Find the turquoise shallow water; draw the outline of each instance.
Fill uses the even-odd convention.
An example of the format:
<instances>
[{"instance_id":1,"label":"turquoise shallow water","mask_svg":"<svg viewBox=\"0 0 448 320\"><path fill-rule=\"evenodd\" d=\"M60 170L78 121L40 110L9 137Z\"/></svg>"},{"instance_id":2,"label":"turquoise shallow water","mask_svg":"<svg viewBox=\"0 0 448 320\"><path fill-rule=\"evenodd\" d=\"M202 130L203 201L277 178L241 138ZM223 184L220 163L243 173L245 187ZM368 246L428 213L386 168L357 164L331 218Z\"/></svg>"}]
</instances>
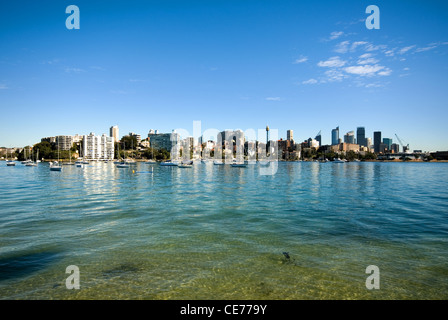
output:
<instances>
[{"instance_id":1,"label":"turquoise shallow water","mask_svg":"<svg viewBox=\"0 0 448 320\"><path fill-rule=\"evenodd\" d=\"M279 163L278 172L272 176L260 176L258 164L240 168L200 163L189 169L166 167L141 163L130 169L118 169L113 164L95 163L82 169L67 165L62 172L50 172L47 163L34 167L7 167L5 161L0 164L0 298L5 299L448 299L448 163ZM80 268L80 290L67 290L65 268L74 264ZM367 265L377 265L380 270L380 290L366 290ZM289 261L282 255L284 251L289 252Z\"/></svg>"}]
</instances>

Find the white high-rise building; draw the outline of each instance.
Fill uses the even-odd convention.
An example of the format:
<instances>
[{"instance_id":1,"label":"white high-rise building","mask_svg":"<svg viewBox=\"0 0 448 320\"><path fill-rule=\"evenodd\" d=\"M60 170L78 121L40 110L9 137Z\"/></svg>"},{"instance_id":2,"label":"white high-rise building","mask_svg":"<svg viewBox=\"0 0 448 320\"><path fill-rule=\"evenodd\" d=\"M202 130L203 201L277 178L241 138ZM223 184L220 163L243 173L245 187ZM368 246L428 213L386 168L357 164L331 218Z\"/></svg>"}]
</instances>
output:
<instances>
[{"instance_id":1,"label":"white high-rise building","mask_svg":"<svg viewBox=\"0 0 448 320\"><path fill-rule=\"evenodd\" d=\"M287 130L287 140L292 141L294 140L293 135L293 130Z\"/></svg>"},{"instance_id":2,"label":"white high-rise building","mask_svg":"<svg viewBox=\"0 0 448 320\"><path fill-rule=\"evenodd\" d=\"M116 126L112 126L110 129L110 137L113 137L114 142L118 142L119 140L119 129L117 124Z\"/></svg>"},{"instance_id":3,"label":"white high-rise building","mask_svg":"<svg viewBox=\"0 0 448 320\"><path fill-rule=\"evenodd\" d=\"M83 139L83 155L84 159L101 160L114 160L114 137L108 137L105 133L101 136L97 136L93 133L88 134L90 135L85 135Z\"/></svg>"}]
</instances>

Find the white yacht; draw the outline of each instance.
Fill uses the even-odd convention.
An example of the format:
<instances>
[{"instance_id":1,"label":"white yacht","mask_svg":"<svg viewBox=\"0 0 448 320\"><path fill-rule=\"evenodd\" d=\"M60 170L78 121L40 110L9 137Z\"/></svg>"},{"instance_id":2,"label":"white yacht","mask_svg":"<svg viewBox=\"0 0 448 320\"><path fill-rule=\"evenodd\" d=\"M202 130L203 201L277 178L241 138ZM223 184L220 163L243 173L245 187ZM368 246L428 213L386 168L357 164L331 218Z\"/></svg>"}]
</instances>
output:
<instances>
[{"instance_id":1,"label":"white yacht","mask_svg":"<svg viewBox=\"0 0 448 320\"><path fill-rule=\"evenodd\" d=\"M130 166L129 164L125 162L120 162L122 163L117 164L117 168L129 168Z\"/></svg>"},{"instance_id":2,"label":"white yacht","mask_svg":"<svg viewBox=\"0 0 448 320\"><path fill-rule=\"evenodd\" d=\"M180 164L176 161L166 160L168 161L164 161L160 163L160 166L177 166Z\"/></svg>"},{"instance_id":3,"label":"white yacht","mask_svg":"<svg viewBox=\"0 0 448 320\"><path fill-rule=\"evenodd\" d=\"M56 161L52 163L50 163L50 171L62 171L62 166L58 163L60 162Z\"/></svg>"}]
</instances>

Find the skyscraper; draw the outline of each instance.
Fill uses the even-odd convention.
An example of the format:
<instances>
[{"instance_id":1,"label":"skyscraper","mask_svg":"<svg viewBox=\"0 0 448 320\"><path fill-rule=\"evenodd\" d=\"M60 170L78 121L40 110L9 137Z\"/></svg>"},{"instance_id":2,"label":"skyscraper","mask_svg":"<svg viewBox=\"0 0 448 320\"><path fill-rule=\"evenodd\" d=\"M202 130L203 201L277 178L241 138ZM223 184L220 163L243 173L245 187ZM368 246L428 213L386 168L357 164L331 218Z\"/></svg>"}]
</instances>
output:
<instances>
[{"instance_id":1,"label":"skyscraper","mask_svg":"<svg viewBox=\"0 0 448 320\"><path fill-rule=\"evenodd\" d=\"M287 140L292 141L293 141L293 130L287 130Z\"/></svg>"},{"instance_id":2,"label":"skyscraper","mask_svg":"<svg viewBox=\"0 0 448 320\"><path fill-rule=\"evenodd\" d=\"M110 129L110 137L112 137L114 142L118 142L119 140L119 129L117 125L116 126L112 126Z\"/></svg>"},{"instance_id":3,"label":"skyscraper","mask_svg":"<svg viewBox=\"0 0 448 320\"><path fill-rule=\"evenodd\" d=\"M346 143L355 144L355 138L354 131L349 131L351 132L347 132L347 133L344 137L344 142Z\"/></svg>"},{"instance_id":4,"label":"skyscraper","mask_svg":"<svg viewBox=\"0 0 448 320\"><path fill-rule=\"evenodd\" d=\"M337 127L336 128L332 130L332 145L336 145L339 144L339 126Z\"/></svg>"},{"instance_id":5,"label":"skyscraper","mask_svg":"<svg viewBox=\"0 0 448 320\"><path fill-rule=\"evenodd\" d=\"M393 142L391 138L383 138L383 143L387 146L387 150L390 151L392 150L392 144Z\"/></svg>"},{"instance_id":6,"label":"skyscraper","mask_svg":"<svg viewBox=\"0 0 448 320\"><path fill-rule=\"evenodd\" d=\"M365 134L365 127L358 127L357 130L357 144L361 145L359 146L364 146L368 147L367 144Z\"/></svg>"},{"instance_id":7,"label":"skyscraper","mask_svg":"<svg viewBox=\"0 0 448 320\"><path fill-rule=\"evenodd\" d=\"M379 153L380 151L380 146L382 142L381 135L381 131L376 131L378 132L374 132L374 151L375 153Z\"/></svg>"},{"instance_id":8,"label":"skyscraper","mask_svg":"<svg viewBox=\"0 0 448 320\"><path fill-rule=\"evenodd\" d=\"M318 141L320 147L321 145L322 147L322 142L321 131L318 131L320 132L316 135L315 140Z\"/></svg>"}]
</instances>

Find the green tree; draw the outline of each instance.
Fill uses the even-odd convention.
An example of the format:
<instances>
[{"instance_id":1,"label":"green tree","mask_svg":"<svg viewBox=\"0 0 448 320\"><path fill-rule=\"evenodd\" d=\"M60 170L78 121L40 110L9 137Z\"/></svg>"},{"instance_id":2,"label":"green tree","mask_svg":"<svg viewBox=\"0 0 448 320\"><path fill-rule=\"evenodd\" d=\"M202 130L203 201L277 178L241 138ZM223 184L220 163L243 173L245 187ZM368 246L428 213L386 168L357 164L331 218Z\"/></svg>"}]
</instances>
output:
<instances>
[{"instance_id":1,"label":"green tree","mask_svg":"<svg viewBox=\"0 0 448 320\"><path fill-rule=\"evenodd\" d=\"M353 160L358 158L358 155L352 150L351 150L347 152L346 155L346 159L350 161L354 161Z\"/></svg>"},{"instance_id":2,"label":"green tree","mask_svg":"<svg viewBox=\"0 0 448 320\"><path fill-rule=\"evenodd\" d=\"M119 146L124 148L124 150L136 150L138 146L137 143L137 139L135 136L131 136L128 135L124 136L123 136L121 140L121 145Z\"/></svg>"}]
</instances>

